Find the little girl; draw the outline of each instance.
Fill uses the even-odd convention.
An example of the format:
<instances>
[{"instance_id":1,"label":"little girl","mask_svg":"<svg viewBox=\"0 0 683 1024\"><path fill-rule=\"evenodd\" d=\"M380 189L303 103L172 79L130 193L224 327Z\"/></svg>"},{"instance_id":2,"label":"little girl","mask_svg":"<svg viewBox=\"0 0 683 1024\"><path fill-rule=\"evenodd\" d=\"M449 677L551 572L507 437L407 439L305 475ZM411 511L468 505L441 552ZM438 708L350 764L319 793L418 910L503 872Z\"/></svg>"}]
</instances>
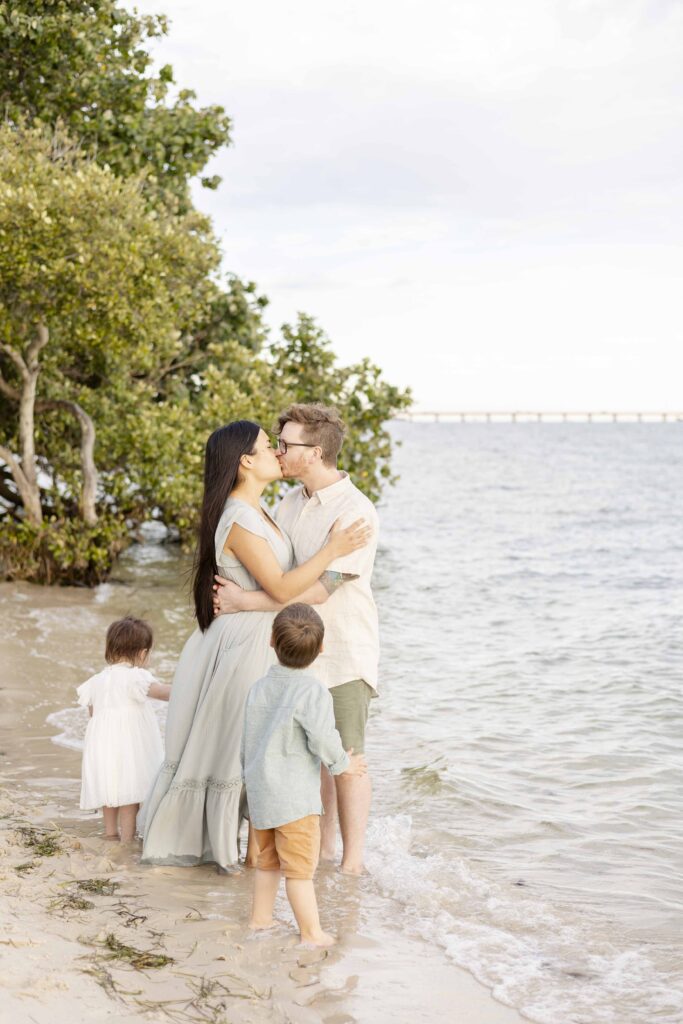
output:
<instances>
[{"instance_id":1,"label":"little girl","mask_svg":"<svg viewBox=\"0 0 683 1024\"><path fill-rule=\"evenodd\" d=\"M81 809L103 809L106 838L116 840L127 841L133 840L139 805L145 798L163 761L163 746L156 718L148 698L169 700L171 686L157 682L145 667L153 642L152 630L147 622L130 616L110 624L106 636L105 659L109 666L77 688L79 705L88 706L91 717L86 731L82 765Z\"/></svg>"}]
</instances>

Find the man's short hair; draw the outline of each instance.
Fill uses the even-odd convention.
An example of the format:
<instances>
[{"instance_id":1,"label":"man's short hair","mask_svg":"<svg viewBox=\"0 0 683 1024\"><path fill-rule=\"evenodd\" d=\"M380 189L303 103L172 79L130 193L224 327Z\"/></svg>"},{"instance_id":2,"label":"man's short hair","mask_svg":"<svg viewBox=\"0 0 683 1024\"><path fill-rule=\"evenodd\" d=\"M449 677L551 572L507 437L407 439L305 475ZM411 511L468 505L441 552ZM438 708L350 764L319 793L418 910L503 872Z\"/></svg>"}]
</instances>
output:
<instances>
[{"instance_id":1,"label":"man's short hair","mask_svg":"<svg viewBox=\"0 0 683 1024\"><path fill-rule=\"evenodd\" d=\"M105 659L107 663L114 664L123 661L127 661L133 664L139 659L143 652L151 650L153 643L153 632L148 622L131 616L112 622L107 631L105 646Z\"/></svg>"},{"instance_id":2,"label":"man's short hair","mask_svg":"<svg viewBox=\"0 0 683 1024\"><path fill-rule=\"evenodd\" d=\"M322 461L327 465L335 466L339 454L341 450L345 433L345 425L336 410L320 403L305 404L295 403L281 413L278 419L277 433L280 433L287 422L300 423L304 428L303 437L307 443L320 446L322 453Z\"/></svg>"},{"instance_id":3,"label":"man's short hair","mask_svg":"<svg viewBox=\"0 0 683 1024\"><path fill-rule=\"evenodd\" d=\"M280 663L286 667L303 669L310 665L320 653L324 634L324 625L318 613L309 605L302 603L294 603L282 609L274 619L272 633L274 650Z\"/></svg>"}]
</instances>

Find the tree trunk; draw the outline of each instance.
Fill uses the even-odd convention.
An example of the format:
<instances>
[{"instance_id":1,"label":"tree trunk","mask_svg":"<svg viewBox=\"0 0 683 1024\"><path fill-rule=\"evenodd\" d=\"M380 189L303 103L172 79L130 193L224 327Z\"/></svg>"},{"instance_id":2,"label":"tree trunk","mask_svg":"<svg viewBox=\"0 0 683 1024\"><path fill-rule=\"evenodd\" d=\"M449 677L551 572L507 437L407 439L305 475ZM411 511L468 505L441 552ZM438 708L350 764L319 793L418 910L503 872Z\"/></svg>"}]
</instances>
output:
<instances>
[{"instance_id":1,"label":"tree trunk","mask_svg":"<svg viewBox=\"0 0 683 1024\"><path fill-rule=\"evenodd\" d=\"M40 368L38 358L40 352L49 341L49 332L46 324L39 324L33 341L29 344L25 358L18 350L9 345L3 344L2 349L14 363L20 374L22 385L19 401L19 432L21 459L21 465L11 452L4 448L0 449L0 456L8 465L23 500L27 520L31 525L38 526L42 525L42 511L35 456L34 423L37 382Z\"/></svg>"},{"instance_id":2,"label":"tree trunk","mask_svg":"<svg viewBox=\"0 0 683 1024\"><path fill-rule=\"evenodd\" d=\"M98 474L94 458L94 447L96 434L92 418L75 402L67 400L46 400L37 402L37 409L63 408L73 413L79 421L81 429L81 464L83 476L83 484L80 503L80 509L83 520L87 525L92 526L96 524L98 520L96 505Z\"/></svg>"},{"instance_id":3,"label":"tree trunk","mask_svg":"<svg viewBox=\"0 0 683 1024\"><path fill-rule=\"evenodd\" d=\"M22 500L25 511L27 521L35 526L40 526L42 522L42 510L39 489L35 483L31 484L24 473L21 465L13 453L3 446L0 446L0 458L6 463L9 468Z\"/></svg>"},{"instance_id":4,"label":"tree trunk","mask_svg":"<svg viewBox=\"0 0 683 1024\"><path fill-rule=\"evenodd\" d=\"M18 392L0 377L0 392L19 403L19 429L22 458L21 466L8 449L0 447L0 456L9 466L23 502L28 521L38 526L43 522L35 459L34 428L35 410L65 408L75 415L81 427L81 462L83 482L80 504L81 515L86 525L93 526L98 520L96 505L98 474L94 458L95 430L92 418L75 402L67 400L35 400L39 370L38 355L50 338L47 326L40 324L38 328L36 337L29 347L26 359L15 349L7 345L1 345L2 350L12 359L22 378L22 391Z\"/></svg>"}]
</instances>

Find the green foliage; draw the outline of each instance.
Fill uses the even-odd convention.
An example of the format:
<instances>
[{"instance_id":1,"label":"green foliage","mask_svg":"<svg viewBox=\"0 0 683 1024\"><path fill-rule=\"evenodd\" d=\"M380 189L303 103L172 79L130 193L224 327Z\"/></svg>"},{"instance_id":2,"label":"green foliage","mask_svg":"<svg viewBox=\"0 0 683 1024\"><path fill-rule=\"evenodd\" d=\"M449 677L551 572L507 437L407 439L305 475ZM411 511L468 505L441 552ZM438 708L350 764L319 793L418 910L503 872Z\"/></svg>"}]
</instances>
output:
<instances>
[{"instance_id":1,"label":"green foliage","mask_svg":"<svg viewBox=\"0 0 683 1024\"><path fill-rule=\"evenodd\" d=\"M51 584L67 583L93 586L107 579L114 560L130 541L128 527L119 517L101 517L96 527L88 527L78 518L52 518L40 527L33 527L24 521L0 520L0 578L12 580L26 580Z\"/></svg>"},{"instance_id":2,"label":"green foliage","mask_svg":"<svg viewBox=\"0 0 683 1024\"><path fill-rule=\"evenodd\" d=\"M384 422L411 403L409 393L388 385L368 358L348 368L338 365L325 333L305 314L271 342L262 315L267 302L253 283L220 275L220 254L208 220L191 208L187 185L228 137L229 121L220 107L195 108L193 92L181 91L170 101L174 75L168 66L154 73L147 45L168 30L164 17L142 17L111 0L0 0L0 96L7 119L0 129L0 495L0 577L92 585L106 578L134 525L152 516L176 527L183 539L191 537L201 493L204 444L210 432L225 422L248 417L271 429L278 412L294 401L322 401L338 407L349 427L342 464L372 499L390 479L390 438ZM26 368L30 366L34 386L31 457L40 476L32 485L40 525L29 525L20 476L27 429L19 430L19 409L27 406ZM83 417L94 426L96 475L82 455ZM96 513L84 522L84 480L97 478ZM35 356L36 335L50 337Z\"/></svg>"},{"instance_id":3,"label":"green foliage","mask_svg":"<svg viewBox=\"0 0 683 1024\"><path fill-rule=\"evenodd\" d=\"M138 178L121 179L87 158L60 132L17 130L5 125L0 130L0 335L9 345L30 337L40 321L61 339L53 360L47 352L43 358L51 373L77 384L106 379L125 367L129 373L144 374L157 366L160 354L169 361L181 347L178 326L195 317L215 291L209 276L217 268L219 256L207 219L194 212L179 216L150 209L143 199Z\"/></svg>"},{"instance_id":4,"label":"green foliage","mask_svg":"<svg viewBox=\"0 0 683 1024\"><path fill-rule=\"evenodd\" d=\"M119 177L145 172L147 187L153 195L173 196L187 206L188 181L202 171L210 157L229 140L229 120L220 106L196 108L192 90L180 90L173 102L167 102L174 83L172 67L166 65L155 74L146 44L167 34L169 24L163 16L141 16L113 0L0 0L0 38L3 56L0 65L0 101L5 117L14 123L39 121L50 126L61 120L72 137L101 163L108 165ZM220 180L214 176L202 179L206 187L216 188Z\"/></svg>"}]
</instances>

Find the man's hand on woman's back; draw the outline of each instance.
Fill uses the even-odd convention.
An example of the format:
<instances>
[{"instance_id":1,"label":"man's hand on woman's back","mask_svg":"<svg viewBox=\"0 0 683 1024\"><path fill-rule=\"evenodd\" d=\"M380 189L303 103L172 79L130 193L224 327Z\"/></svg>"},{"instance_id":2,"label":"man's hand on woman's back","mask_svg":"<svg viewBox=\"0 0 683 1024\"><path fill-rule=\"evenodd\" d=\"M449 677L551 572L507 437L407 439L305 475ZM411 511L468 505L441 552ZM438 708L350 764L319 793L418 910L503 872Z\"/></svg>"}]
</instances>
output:
<instances>
[{"instance_id":1,"label":"man's hand on woman's back","mask_svg":"<svg viewBox=\"0 0 683 1024\"><path fill-rule=\"evenodd\" d=\"M235 583L227 580L219 576L215 576L215 582L213 588L213 603L215 615L228 614L246 610L245 591Z\"/></svg>"}]
</instances>

